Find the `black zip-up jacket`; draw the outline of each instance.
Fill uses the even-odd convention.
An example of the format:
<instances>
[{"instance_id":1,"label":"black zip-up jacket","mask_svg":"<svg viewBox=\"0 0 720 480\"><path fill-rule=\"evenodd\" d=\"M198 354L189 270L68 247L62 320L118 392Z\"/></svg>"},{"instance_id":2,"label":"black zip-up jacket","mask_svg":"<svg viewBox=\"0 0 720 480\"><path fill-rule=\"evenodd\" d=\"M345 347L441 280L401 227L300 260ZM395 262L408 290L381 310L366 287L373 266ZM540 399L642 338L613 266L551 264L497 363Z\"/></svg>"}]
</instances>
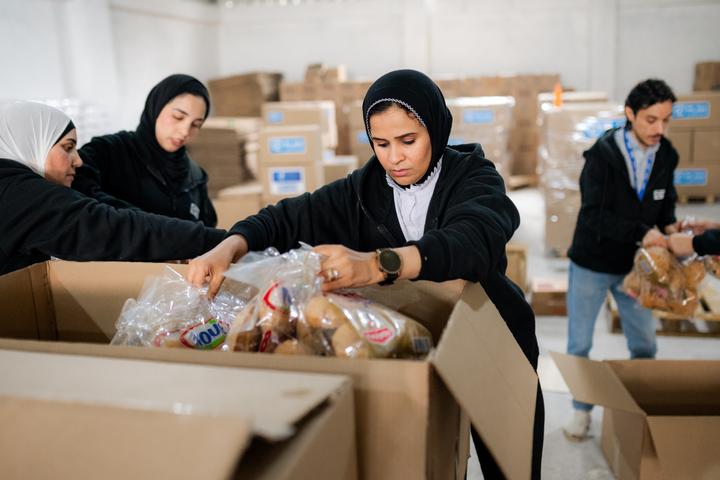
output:
<instances>
[{"instance_id":1,"label":"black zip-up jacket","mask_svg":"<svg viewBox=\"0 0 720 480\"><path fill-rule=\"evenodd\" d=\"M456 146L445 149L440 175L430 202L423 238L406 243L396 214L393 192L386 180L385 172L374 156L365 166L346 177L329 184L312 193L281 201L234 225L228 234L241 234L247 240L250 250L262 250L272 245L282 252L297 247L300 240L312 245L339 244L358 251L372 251L379 248L396 248L411 244L419 249L423 265L418 279L440 281L460 278L482 284L532 365L537 366L538 347L535 336L534 315L521 290L504 275L507 265L505 249L520 221L517 209L506 195L503 181L492 163L485 159L481 146L473 144Z\"/></svg>"},{"instance_id":2,"label":"black zip-up jacket","mask_svg":"<svg viewBox=\"0 0 720 480\"><path fill-rule=\"evenodd\" d=\"M699 255L720 255L720 230L716 229L705 230L704 233L693 237L692 243L694 251Z\"/></svg>"},{"instance_id":3,"label":"black zip-up jacket","mask_svg":"<svg viewBox=\"0 0 720 480\"><path fill-rule=\"evenodd\" d=\"M147 159L148 153L143 150L140 140L135 132L120 131L119 133L96 137L79 149L79 153L84 163L77 171L72 188L105 204L118 208L134 208L147 212L193 221L199 221L210 227L215 227L217 223L217 216L209 197L207 187L208 177L205 171L190 158L188 175L181 187L174 189L169 186L162 174Z\"/></svg>"},{"instance_id":4,"label":"black zip-up jacket","mask_svg":"<svg viewBox=\"0 0 720 480\"><path fill-rule=\"evenodd\" d=\"M0 159L0 258L0 275L46 260L53 256L69 260L161 261L193 258L216 246L225 236L225 231L206 227L199 223L150 214L131 209L117 209L98 202L66 187L49 182L21 163L12 160Z\"/></svg>"},{"instance_id":5,"label":"black zip-up jacket","mask_svg":"<svg viewBox=\"0 0 720 480\"><path fill-rule=\"evenodd\" d=\"M678 162L678 155L669 141L663 138L657 153L642 203L632 186L624 157L614 139L615 129L605 132L590 149L584 152L585 162L580 179L580 186L582 202L571 246L567 254L571 260L582 267L598 272L617 274L626 274L631 270L634 256L640 242L648 230L656 226L663 232L666 226L676 223L675 208L677 197L673 182L674 172Z\"/></svg>"}]
</instances>

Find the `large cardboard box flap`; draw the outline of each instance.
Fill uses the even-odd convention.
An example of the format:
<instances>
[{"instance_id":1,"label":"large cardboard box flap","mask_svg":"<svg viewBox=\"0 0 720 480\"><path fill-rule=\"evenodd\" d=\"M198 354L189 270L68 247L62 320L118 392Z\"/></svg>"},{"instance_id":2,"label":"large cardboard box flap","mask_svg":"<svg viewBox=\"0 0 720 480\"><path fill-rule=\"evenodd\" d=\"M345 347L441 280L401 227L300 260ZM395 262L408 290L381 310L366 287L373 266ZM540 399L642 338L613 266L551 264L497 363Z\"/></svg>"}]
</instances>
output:
<instances>
[{"instance_id":1,"label":"large cardboard box flap","mask_svg":"<svg viewBox=\"0 0 720 480\"><path fill-rule=\"evenodd\" d=\"M463 301L457 304L446 326L442 341L434 353L433 362L441 377L469 417L507 477L511 479L530 479L533 429L537 388L537 376L523 354L496 308L480 285L467 283L462 297ZM471 321L478 313L482 313L483 322Z\"/></svg>"},{"instance_id":2,"label":"large cardboard box flap","mask_svg":"<svg viewBox=\"0 0 720 480\"><path fill-rule=\"evenodd\" d=\"M181 416L171 413L136 410L113 407L9 397L0 397L0 421L4 427L0 431L0 462L3 466L3 478L60 478L91 479L101 477L107 479L157 479L230 478L237 462L236 454L244 452L250 442L251 430L244 420L207 416Z\"/></svg>"},{"instance_id":3,"label":"large cardboard box flap","mask_svg":"<svg viewBox=\"0 0 720 480\"><path fill-rule=\"evenodd\" d=\"M235 472L239 460L254 435L272 442L283 442L304 431L305 424L328 404L339 398L350 399L350 380L345 376L281 372L185 364L7 350L0 350L0 363L14 366L0 371L0 418L4 419L1 435L0 463L26 475L24 459L43 451L40 470L48 468L47 459L53 464L52 478L63 472L74 478L95 478L98 466L112 466L110 478L165 478L229 478ZM344 445L355 451L351 408L340 425L336 425L334 434L339 446L344 438L351 440ZM337 465L342 472L354 476L351 460L348 465ZM28 410L20 413L17 398L29 403ZM87 471L83 462L91 464L96 469Z\"/></svg>"},{"instance_id":4,"label":"large cardboard box flap","mask_svg":"<svg viewBox=\"0 0 720 480\"><path fill-rule=\"evenodd\" d=\"M720 462L717 447L720 443L720 416L650 416L647 420L654 447L657 453L662 470L664 479L671 479L690 478L700 480L720 479Z\"/></svg>"},{"instance_id":5,"label":"large cardboard box flap","mask_svg":"<svg viewBox=\"0 0 720 480\"><path fill-rule=\"evenodd\" d=\"M558 367L574 398L583 402L601 405L606 407L619 409L628 412L644 415L643 411L627 390L612 368L607 362L595 361L586 358L554 352L550 352L552 357Z\"/></svg>"}]
</instances>

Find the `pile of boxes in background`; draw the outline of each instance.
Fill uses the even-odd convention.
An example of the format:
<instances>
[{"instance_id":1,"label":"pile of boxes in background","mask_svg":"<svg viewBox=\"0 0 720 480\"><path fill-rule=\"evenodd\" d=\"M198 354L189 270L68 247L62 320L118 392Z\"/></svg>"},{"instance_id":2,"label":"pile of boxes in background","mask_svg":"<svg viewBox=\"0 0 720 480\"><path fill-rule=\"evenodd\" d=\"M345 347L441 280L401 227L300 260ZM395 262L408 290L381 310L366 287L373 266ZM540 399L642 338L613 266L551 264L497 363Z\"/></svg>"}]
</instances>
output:
<instances>
[{"instance_id":1,"label":"pile of boxes in background","mask_svg":"<svg viewBox=\"0 0 720 480\"><path fill-rule=\"evenodd\" d=\"M279 100L279 88L282 78L282 74L269 72L256 72L210 80L208 85L212 101L212 115L217 116L242 117L259 117L261 113L260 109L263 102Z\"/></svg>"},{"instance_id":2,"label":"pile of boxes in background","mask_svg":"<svg viewBox=\"0 0 720 480\"><path fill-rule=\"evenodd\" d=\"M696 64L695 71L695 75L693 87L693 91L698 92L703 92L707 91L720 90L720 62L702 62Z\"/></svg>"},{"instance_id":3,"label":"pile of boxes in background","mask_svg":"<svg viewBox=\"0 0 720 480\"><path fill-rule=\"evenodd\" d=\"M684 202L691 198L703 198L712 203L720 193L720 92L703 92L679 97L673 108L673 115L668 136L679 154L679 164L675 173L675 186L680 200Z\"/></svg>"},{"instance_id":4,"label":"pile of boxes in background","mask_svg":"<svg viewBox=\"0 0 720 480\"><path fill-rule=\"evenodd\" d=\"M618 104L608 103L606 95L600 92L570 92L563 96L563 103L560 107L548 102L548 97L542 95L537 99L540 104L541 143L539 149L540 162L539 167L541 191L545 201L545 252L557 256L565 256L570 245L581 203L579 184L580 174L584 165L583 152L592 146L598 138L608 129L624 125L625 119L622 106Z\"/></svg>"}]
</instances>

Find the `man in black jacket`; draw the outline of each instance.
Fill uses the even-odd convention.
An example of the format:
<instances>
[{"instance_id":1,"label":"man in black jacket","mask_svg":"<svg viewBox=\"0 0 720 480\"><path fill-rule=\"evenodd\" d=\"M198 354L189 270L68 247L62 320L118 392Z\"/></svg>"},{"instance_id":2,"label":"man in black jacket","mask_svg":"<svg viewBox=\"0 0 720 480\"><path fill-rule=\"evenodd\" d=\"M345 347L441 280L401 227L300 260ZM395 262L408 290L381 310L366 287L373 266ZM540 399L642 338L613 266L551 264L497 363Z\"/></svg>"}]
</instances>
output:
<instances>
[{"instance_id":1,"label":"man in black jacket","mask_svg":"<svg viewBox=\"0 0 720 480\"><path fill-rule=\"evenodd\" d=\"M585 163L580 180L582 202L571 247L568 253L570 259L568 299L569 338L567 350L569 354L587 357L591 349L595 320L609 289L617 302L631 358L654 358L656 351L655 326L651 313L622 291L622 281L632 267L634 255L639 244L668 246L664 234L672 233L676 230L675 205L677 196L673 184L674 171L678 162L677 152L664 136L676 98L669 86L661 80L649 79L633 87L625 102L626 126L608 131L584 154ZM564 428L565 435L573 439L585 438L589 429L591 405L573 400L575 411L573 418Z\"/></svg>"}]
</instances>

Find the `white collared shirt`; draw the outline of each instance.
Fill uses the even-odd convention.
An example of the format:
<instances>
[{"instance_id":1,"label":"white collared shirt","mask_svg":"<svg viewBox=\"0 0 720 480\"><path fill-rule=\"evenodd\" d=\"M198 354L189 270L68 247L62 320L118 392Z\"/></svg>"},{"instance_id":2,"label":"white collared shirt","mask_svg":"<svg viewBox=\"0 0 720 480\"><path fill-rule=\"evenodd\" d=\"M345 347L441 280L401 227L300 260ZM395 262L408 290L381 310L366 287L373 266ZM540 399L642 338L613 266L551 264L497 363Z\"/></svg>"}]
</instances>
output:
<instances>
[{"instance_id":1,"label":"white collared shirt","mask_svg":"<svg viewBox=\"0 0 720 480\"><path fill-rule=\"evenodd\" d=\"M425 226L428 208L438 179L440 175L442 161L442 157L438 162L434 170L422 184L413 185L408 188L403 188L399 186L386 174L387 183L393 188L394 201L397 217L406 241L412 241L420 239L424 233Z\"/></svg>"}]
</instances>

